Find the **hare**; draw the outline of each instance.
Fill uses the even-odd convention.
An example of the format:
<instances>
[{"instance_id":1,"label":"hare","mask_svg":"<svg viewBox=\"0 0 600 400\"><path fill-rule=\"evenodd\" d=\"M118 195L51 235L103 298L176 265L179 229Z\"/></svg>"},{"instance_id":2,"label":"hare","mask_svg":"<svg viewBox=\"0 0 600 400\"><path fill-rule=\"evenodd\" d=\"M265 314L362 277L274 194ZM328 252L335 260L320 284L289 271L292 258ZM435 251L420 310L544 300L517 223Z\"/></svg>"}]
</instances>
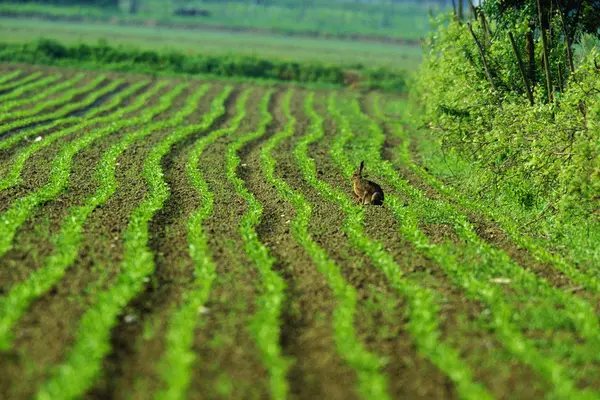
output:
<instances>
[{"instance_id":1,"label":"hare","mask_svg":"<svg viewBox=\"0 0 600 400\"><path fill-rule=\"evenodd\" d=\"M362 175L362 171L364 167L364 161L361 161L360 165L351 177L353 182L354 192L357 199L363 205L367 204L382 205L384 200L384 194L382 188L376 183L363 178Z\"/></svg>"}]
</instances>

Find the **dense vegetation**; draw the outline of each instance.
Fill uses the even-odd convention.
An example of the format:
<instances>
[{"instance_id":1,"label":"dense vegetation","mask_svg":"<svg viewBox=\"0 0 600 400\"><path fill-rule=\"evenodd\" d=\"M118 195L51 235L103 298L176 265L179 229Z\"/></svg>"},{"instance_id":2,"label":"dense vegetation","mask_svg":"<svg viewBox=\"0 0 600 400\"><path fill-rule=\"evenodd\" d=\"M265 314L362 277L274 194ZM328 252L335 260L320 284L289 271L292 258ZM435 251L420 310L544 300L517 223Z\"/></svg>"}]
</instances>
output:
<instances>
[{"instance_id":1,"label":"dense vegetation","mask_svg":"<svg viewBox=\"0 0 600 400\"><path fill-rule=\"evenodd\" d=\"M0 61L34 63L50 65L83 65L122 71L140 71L154 73L160 72L188 74L207 74L226 77L238 77L309 83L315 83L366 88L375 88L396 91L405 90L405 72L388 70L383 68L366 68L360 64L351 69L339 66L305 62L301 63L261 59L256 57L187 55L182 53L173 52L162 54L158 52L122 48L110 46L105 42L94 45L83 44L72 46L66 46L51 40L41 40L37 42L23 45L0 44Z\"/></svg>"},{"instance_id":2,"label":"dense vegetation","mask_svg":"<svg viewBox=\"0 0 600 400\"><path fill-rule=\"evenodd\" d=\"M600 149L598 140L600 108L600 68L598 64L597 38L600 21L600 9L594 1L555 2L530 0L526 2L487 1L483 9L474 10L478 19L464 23L454 18L447 24L442 24L428 41L429 50L417 83L415 98L424 113L423 119L437 135L446 151L455 150L464 158L481 169L479 190L485 195L510 197L523 208L530 209L544 206L547 216L559 212L568 219L573 213L594 214L600 210Z\"/></svg>"}]
</instances>

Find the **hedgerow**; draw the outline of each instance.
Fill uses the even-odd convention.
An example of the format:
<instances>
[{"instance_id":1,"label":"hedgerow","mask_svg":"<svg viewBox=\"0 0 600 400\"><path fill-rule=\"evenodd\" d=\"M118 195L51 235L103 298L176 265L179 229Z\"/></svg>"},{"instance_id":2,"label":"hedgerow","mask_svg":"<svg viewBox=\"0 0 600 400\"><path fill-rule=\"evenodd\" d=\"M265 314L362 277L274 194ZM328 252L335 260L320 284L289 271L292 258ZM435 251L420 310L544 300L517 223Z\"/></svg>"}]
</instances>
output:
<instances>
[{"instance_id":1,"label":"hedgerow","mask_svg":"<svg viewBox=\"0 0 600 400\"><path fill-rule=\"evenodd\" d=\"M94 45L84 44L67 46L52 40L41 40L35 43L21 45L9 44L0 44L0 61L20 62L53 65L81 65L94 66L121 71L147 72L152 73L160 72L190 74L207 74L226 77L242 77L252 79L264 79L291 82L318 83L338 85L351 84L345 78L351 73L359 76L360 87L401 91L405 90L407 75L404 71L397 70L365 68L364 66L346 67L310 62L296 62L280 60L270 60L247 56L232 56L192 55L174 52L163 53L147 50L130 49L112 46L105 42Z\"/></svg>"},{"instance_id":2,"label":"hedgerow","mask_svg":"<svg viewBox=\"0 0 600 400\"><path fill-rule=\"evenodd\" d=\"M544 29L540 30L536 17L536 2L529 0L518 5L527 7L527 12L513 12L510 5L497 1L487 2L486 10L478 10L489 19L489 26L478 21L466 24L453 20L440 26L427 42L428 53L414 84L413 101L422 110L421 123L427 124L446 152L455 151L480 169L479 195L488 199L504 198L525 210L545 207L559 218L568 219L578 215L588 216L600 210L600 144L598 140L600 101L600 70L596 61L597 49L592 49L586 54L576 46L586 28L582 26L583 20L572 22L573 15L567 15L568 22L561 21L561 13L567 12L562 5L548 9L549 2L543 2L540 18L545 18ZM581 15L594 13L584 0ZM544 59L547 47L548 66L538 61ZM505 7L509 8L500 12L494 7ZM563 29L570 30L568 35L563 34Z\"/></svg>"}]
</instances>

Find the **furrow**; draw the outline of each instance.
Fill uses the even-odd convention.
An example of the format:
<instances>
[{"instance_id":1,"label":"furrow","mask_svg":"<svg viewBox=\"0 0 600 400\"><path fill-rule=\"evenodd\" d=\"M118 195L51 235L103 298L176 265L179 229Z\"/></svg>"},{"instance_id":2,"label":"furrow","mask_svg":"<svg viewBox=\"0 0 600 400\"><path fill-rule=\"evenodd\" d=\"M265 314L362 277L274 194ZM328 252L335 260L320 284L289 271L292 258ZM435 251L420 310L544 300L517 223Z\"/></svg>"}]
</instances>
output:
<instances>
[{"instance_id":1,"label":"furrow","mask_svg":"<svg viewBox=\"0 0 600 400\"><path fill-rule=\"evenodd\" d=\"M236 108L239 112L243 109L245 115L237 129L218 137L204 148L202 156L197 165L198 172L206 182L213 195L213 213L205 218L202 225L216 270L209 297L205 305L198 311L202 314L194 334L192 351L202 356L202 361L193 364L192 375L188 392L188 397L265 398L269 397L269 376L261 357L261 353L253 334L249 327L258 307L258 299L261 293L261 282L258 270L243 251L244 243L238 229L242 216L247 210L247 202L237 194L235 187L227 177L226 155L230 144L240 137L255 131L261 119L258 107L265 92L265 88L255 87L250 94L243 108L238 100Z\"/></svg>"},{"instance_id":2,"label":"furrow","mask_svg":"<svg viewBox=\"0 0 600 400\"><path fill-rule=\"evenodd\" d=\"M59 130L37 141L35 141L29 146L20 152L16 154L12 163L7 165L8 171L0 181L0 194L4 198L9 199L13 199L20 194L18 191L11 193L1 193L2 192L19 185L23 182L23 170L33 155L37 152L53 144L58 143L58 139L63 139L67 136L82 132L91 126L110 123L118 120L128 112L138 110L145 105L145 101L160 90L161 86L164 86L165 82L144 93L134 104L129 107L121 108L105 117L92 119L78 123L68 128ZM114 97L112 101L103 108L108 110L116 107L125 99L137 93L139 89L147 85L148 81L144 81L133 84ZM13 143L20 139L19 135L15 135L4 142L0 143L0 150L3 148L2 144L11 142ZM39 170L40 166L36 166L36 175L40 174ZM42 132L32 132L39 135ZM41 180L38 175L36 180ZM48 127L45 127L39 130L44 130Z\"/></svg>"},{"instance_id":3,"label":"furrow","mask_svg":"<svg viewBox=\"0 0 600 400\"><path fill-rule=\"evenodd\" d=\"M19 129L23 129L41 123L50 122L53 120L66 117L71 113L87 106L91 104L101 96L106 94L116 89L124 80L120 78L117 82L120 84L115 85L115 81L109 83L104 75L100 75L95 79L84 87L71 89L57 98L52 99L42 103L30 109L19 110L0 116L0 120L3 124L0 128L0 135L5 135ZM39 115L45 110L51 108L62 107L44 114ZM105 87L110 84L111 89L107 91ZM78 98L87 94L82 100L78 100Z\"/></svg>"},{"instance_id":4,"label":"furrow","mask_svg":"<svg viewBox=\"0 0 600 400\"><path fill-rule=\"evenodd\" d=\"M321 139L324 135L322 124L324 119L315 112L313 105L313 96L308 96L305 106L305 110L312 122L309 133L298 144L294 151L298 163L306 180L327 199L338 204L347 215L344 226L345 231L353 245L359 248L369 256L375 266L383 271L391 285L407 298L409 305L407 312L409 320L408 328L418 349L435 365L452 379L456 385L459 395L464 398L491 398L490 394L480 385L473 381L472 373L460 358L455 349L450 348L439 341L440 334L438 318L439 308L436 304L431 292L408 282L403 278L402 269L384 249L381 243L372 240L364 235L364 212L362 208L354 205L347 195L331 187L318 178L314 162L307 154L308 145Z\"/></svg>"},{"instance_id":5,"label":"furrow","mask_svg":"<svg viewBox=\"0 0 600 400\"><path fill-rule=\"evenodd\" d=\"M169 187L170 195L160 211L155 214L149 224L149 251L153 253L155 266L149 283L129 301L124 312L130 318L135 317L135 322L121 318L111 330L111 352L103 361L103 377L88 394L88 398L117 398L119 393L131 393L133 397L146 398L161 388L158 363L166 348L166 324L169 317L181 302L181 295L189 285L193 272L190 261L186 255L185 219L197 204L196 198L188 196L194 191L186 184L184 164L185 155L198 135L194 134L175 144L161 162L165 181ZM214 85L199 101L195 111L186 118L180 125L189 125L198 127L198 134L202 134L218 125L225 113L225 105L230 97L233 88L229 86ZM152 140L161 140L163 135L153 135ZM146 331L150 323L152 327L151 335Z\"/></svg>"},{"instance_id":6,"label":"furrow","mask_svg":"<svg viewBox=\"0 0 600 400\"><path fill-rule=\"evenodd\" d=\"M214 262L203 225L205 220L213 213L214 205L214 195L198 168L198 164L202 158L204 150L222 136L230 135L240 127L242 121L246 116L246 104L252 89L246 89L239 97L235 106L235 115L227 127L215 130L197 140L186 158L185 170L188 180L195 191L200 206L189 215L186 220L186 228L189 257L193 265L193 272L194 280L192 286L182 295L182 303L170 318L166 334L166 349L159 363L158 369L163 383L163 388L154 397L158 399L184 399L192 377L192 366L196 358L196 354L193 350L194 330L200 323L202 312L211 293L211 289L216 276L216 266ZM221 115L227 112L226 108L222 107L214 112Z\"/></svg>"},{"instance_id":7,"label":"furrow","mask_svg":"<svg viewBox=\"0 0 600 400\"><path fill-rule=\"evenodd\" d=\"M550 266L571 279L577 286L581 286L596 294L600 294L600 282L597 269L579 269L570 264L556 252L550 252L529 236L521 233L516 223L502 214L480 203L473 202L467 199L452 187L444 184L414 161L409 145L410 139L404 132L402 125L385 117L381 111L377 98L373 105L375 115L380 119L391 125L395 136L402 139L402 146L397 149L398 162L407 167L417 176L441 194L447 197L464 209L474 211L496 222L504 233L508 234L513 243L520 248L526 249L535 259Z\"/></svg>"},{"instance_id":8,"label":"furrow","mask_svg":"<svg viewBox=\"0 0 600 400\"><path fill-rule=\"evenodd\" d=\"M69 90L83 79L85 75L83 73L79 73L71 78L60 83L52 86L34 95L31 95L26 97L5 102L0 107L0 112L5 113L15 108L22 107L40 102L54 94Z\"/></svg>"},{"instance_id":9,"label":"furrow","mask_svg":"<svg viewBox=\"0 0 600 400\"><path fill-rule=\"evenodd\" d=\"M570 323L576 326L583 338L589 341L592 349L596 348L597 336L597 321L592 308L586 303L555 290L533 275L513 264L506 254L492 248L479 239L466 219L446 205L426 200L422 193L410 186L400 178L390 165L380 160L379 149L386 139L378 126L360 112L358 103L354 99L344 111L352 117L353 125L368 129L366 134L353 141L358 156L370 160L375 172L393 186L396 191L410 196L410 204L406 207L400 198L391 194L387 196L386 203L402 222L402 233L414 243L416 248L439 263L450 277L465 290L469 296L487 304L494 316L493 322L496 333L503 344L524 363L530 366L553 384L555 394L562 397L577 396L595 397L594 393L587 391L579 391L562 366L538 350L533 342L523 335L514 321L520 317L518 310L507 304L501 288L492 281L499 276L510 276L530 296L542 293L540 301L546 298L553 298L557 305L567 308L564 318L571 319ZM484 258L478 269L465 268L463 255L431 242L418 226L418 221L432 216L438 219L442 216L454 228L458 237L465 241L467 254ZM331 97L330 110L340 124L340 129L348 141L354 138L349 118L344 118L335 104L335 99ZM341 152L337 152L340 166L348 177L352 174L353 166ZM530 311L533 324L543 323L543 310L539 308ZM469 253L469 245L475 248Z\"/></svg>"},{"instance_id":10,"label":"furrow","mask_svg":"<svg viewBox=\"0 0 600 400\"><path fill-rule=\"evenodd\" d=\"M185 139L189 136L203 131L210 126L210 121L204 120L202 124L179 127L176 128L152 149L144 164L143 176L149 188L148 192L142 203L136 207L130 219L124 238L124 257L116 281L107 290L100 293L91 308L87 310L81 319L76 340L64 363L59 366L49 381L45 383L37 395L37 399L70 398L79 397L90 388L100 371L103 359L110 351L110 332L123 308L141 291L155 267L152 253L148 250L149 232L149 223L155 213L160 210L169 196L169 189L164 179L160 161L170 150L173 145ZM196 103L203 90L201 89L195 96Z\"/></svg>"},{"instance_id":11,"label":"furrow","mask_svg":"<svg viewBox=\"0 0 600 400\"><path fill-rule=\"evenodd\" d=\"M128 135L120 142L109 149L102 157L96 173L96 179L101 183L92 197L88 198L83 206L72 208L70 214L64 218L59 233L54 240L55 250L47 259L43 268L32 273L24 282L12 286L8 295L0 299L0 343L4 349L10 341L11 328L32 301L47 291L61 279L67 269L74 261L77 255L82 238L83 227L88 216L98 207L106 202L118 188L114 178L117 159L122 152L135 141L147 136L157 129L162 128L162 124L156 124L133 132ZM163 101L154 109L149 111L146 117L137 121L141 125L154 115L165 109L182 90L184 86L180 86L165 96ZM181 121L185 114L182 115L169 122L173 125ZM190 113L194 109L187 109L186 112Z\"/></svg>"},{"instance_id":12,"label":"furrow","mask_svg":"<svg viewBox=\"0 0 600 400\"><path fill-rule=\"evenodd\" d=\"M338 352L343 359L352 369L358 378L358 391L365 398L374 398L383 399L387 397L386 388L386 379L381 373L382 362L375 354L369 353L358 339L354 328L355 322L357 297L354 288L346 281L341 273L340 268L329 256L326 251L313 240L308 230L309 222L312 217L312 207L299 192L294 191L284 180L275 176L276 161L271 154L282 141L293 136L296 125L296 119L292 114L290 108L292 93L290 90L284 101L282 111L288 120L284 130L274 135L261 150L261 159L263 171L269 183L274 186L282 197L294 207L295 216L291 224L292 234L297 243L304 249L318 269L320 274L325 277L329 289L333 292L336 302L331 320L335 344ZM317 380L328 380L327 375L334 372L326 369L318 374ZM332 395L330 389L325 388L325 392L319 394L323 397ZM290 273L297 272L294 267Z\"/></svg>"},{"instance_id":13,"label":"furrow","mask_svg":"<svg viewBox=\"0 0 600 400\"><path fill-rule=\"evenodd\" d=\"M7 74L0 77L0 85L3 85L10 81L14 80L22 74L22 71L17 69L17 70L7 73Z\"/></svg>"},{"instance_id":14,"label":"furrow","mask_svg":"<svg viewBox=\"0 0 600 400\"><path fill-rule=\"evenodd\" d=\"M228 146L226 158L227 164L227 177L234 186L238 195L242 197L248 204L248 208L242 218L239 230L244 242L244 249L249 258L253 261L260 274L262 287L262 292L258 301L258 308L251 321L250 329L254 336L261 353L263 362L269 374L271 398L282 399L287 398L288 390L288 385L286 377L290 362L282 356L279 342L280 330L281 307L285 299L285 282L272 268L276 260L270 255L268 249L259 241L255 227L261 222L263 207L246 188L242 179L238 176L237 171L240 164L238 153L246 143L258 139L265 134L266 128L273 118L268 111L268 107L273 91L269 90L262 99L260 105L261 120L257 130L239 138Z\"/></svg>"},{"instance_id":15,"label":"furrow","mask_svg":"<svg viewBox=\"0 0 600 400\"><path fill-rule=\"evenodd\" d=\"M25 197L17 199L8 210L0 214L0 258L12 247L12 241L17 230L26 220L34 209L44 202L53 199L67 184L73 157L77 153L98 139L105 137L120 129L151 120L155 115L151 110L146 110L141 117L131 120L117 120L124 110L121 110L107 120L113 123L91 132L65 145L54 160L50 174L50 182L46 185Z\"/></svg>"},{"instance_id":16,"label":"furrow","mask_svg":"<svg viewBox=\"0 0 600 400\"><path fill-rule=\"evenodd\" d=\"M16 88L18 88L31 82L37 79L42 76L42 72L35 72L30 74L13 81L6 83L0 85L0 101L5 96L7 91L8 92Z\"/></svg>"},{"instance_id":17,"label":"furrow","mask_svg":"<svg viewBox=\"0 0 600 400\"><path fill-rule=\"evenodd\" d=\"M0 100L4 103L1 110L6 111L6 105L8 100L16 99L22 96L26 93L39 89L43 88L53 83L62 78L62 74L58 73L38 80L19 87L15 90L5 95L0 96Z\"/></svg>"}]
</instances>

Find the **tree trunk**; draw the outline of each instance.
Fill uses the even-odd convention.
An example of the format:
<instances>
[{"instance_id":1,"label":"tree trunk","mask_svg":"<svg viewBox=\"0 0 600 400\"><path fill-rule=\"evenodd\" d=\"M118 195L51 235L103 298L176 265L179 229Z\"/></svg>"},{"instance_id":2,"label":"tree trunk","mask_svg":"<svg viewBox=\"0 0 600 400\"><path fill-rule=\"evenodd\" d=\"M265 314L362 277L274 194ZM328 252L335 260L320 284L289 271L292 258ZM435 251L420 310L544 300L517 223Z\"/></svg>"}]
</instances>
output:
<instances>
[{"instance_id":1,"label":"tree trunk","mask_svg":"<svg viewBox=\"0 0 600 400\"><path fill-rule=\"evenodd\" d=\"M548 93L548 101L553 103L552 80L551 82L550 64L548 46L548 42L546 29L547 23L547 19L541 5L541 0L537 0L538 15L541 32L542 43L543 47L544 61L544 67L546 80L546 84Z\"/></svg>"},{"instance_id":2,"label":"tree trunk","mask_svg":"<svg viewBox=\"0 0 600 400\"><path fill-rule=\"evenodd\" d=\"M531 88L527 74L524 66L517 46L512 32L509 32L509 38L518 63L518 66L525 84L526 92L531 106L535 105L534 104L534 100Z\"/></svg>"},{"instance_id":3,"label":"tree trunk","mask_svg":"<svg viewBox=\"0 0 600 400\"><path fill-rule=\"evenodd\" d=\"M537 82L536 71L535 48L534 34L535 24L530 22L530 29L526 35L526 45L527 61L528 75L530 83L534 86Z\"/></svg>"}]
</instances>

